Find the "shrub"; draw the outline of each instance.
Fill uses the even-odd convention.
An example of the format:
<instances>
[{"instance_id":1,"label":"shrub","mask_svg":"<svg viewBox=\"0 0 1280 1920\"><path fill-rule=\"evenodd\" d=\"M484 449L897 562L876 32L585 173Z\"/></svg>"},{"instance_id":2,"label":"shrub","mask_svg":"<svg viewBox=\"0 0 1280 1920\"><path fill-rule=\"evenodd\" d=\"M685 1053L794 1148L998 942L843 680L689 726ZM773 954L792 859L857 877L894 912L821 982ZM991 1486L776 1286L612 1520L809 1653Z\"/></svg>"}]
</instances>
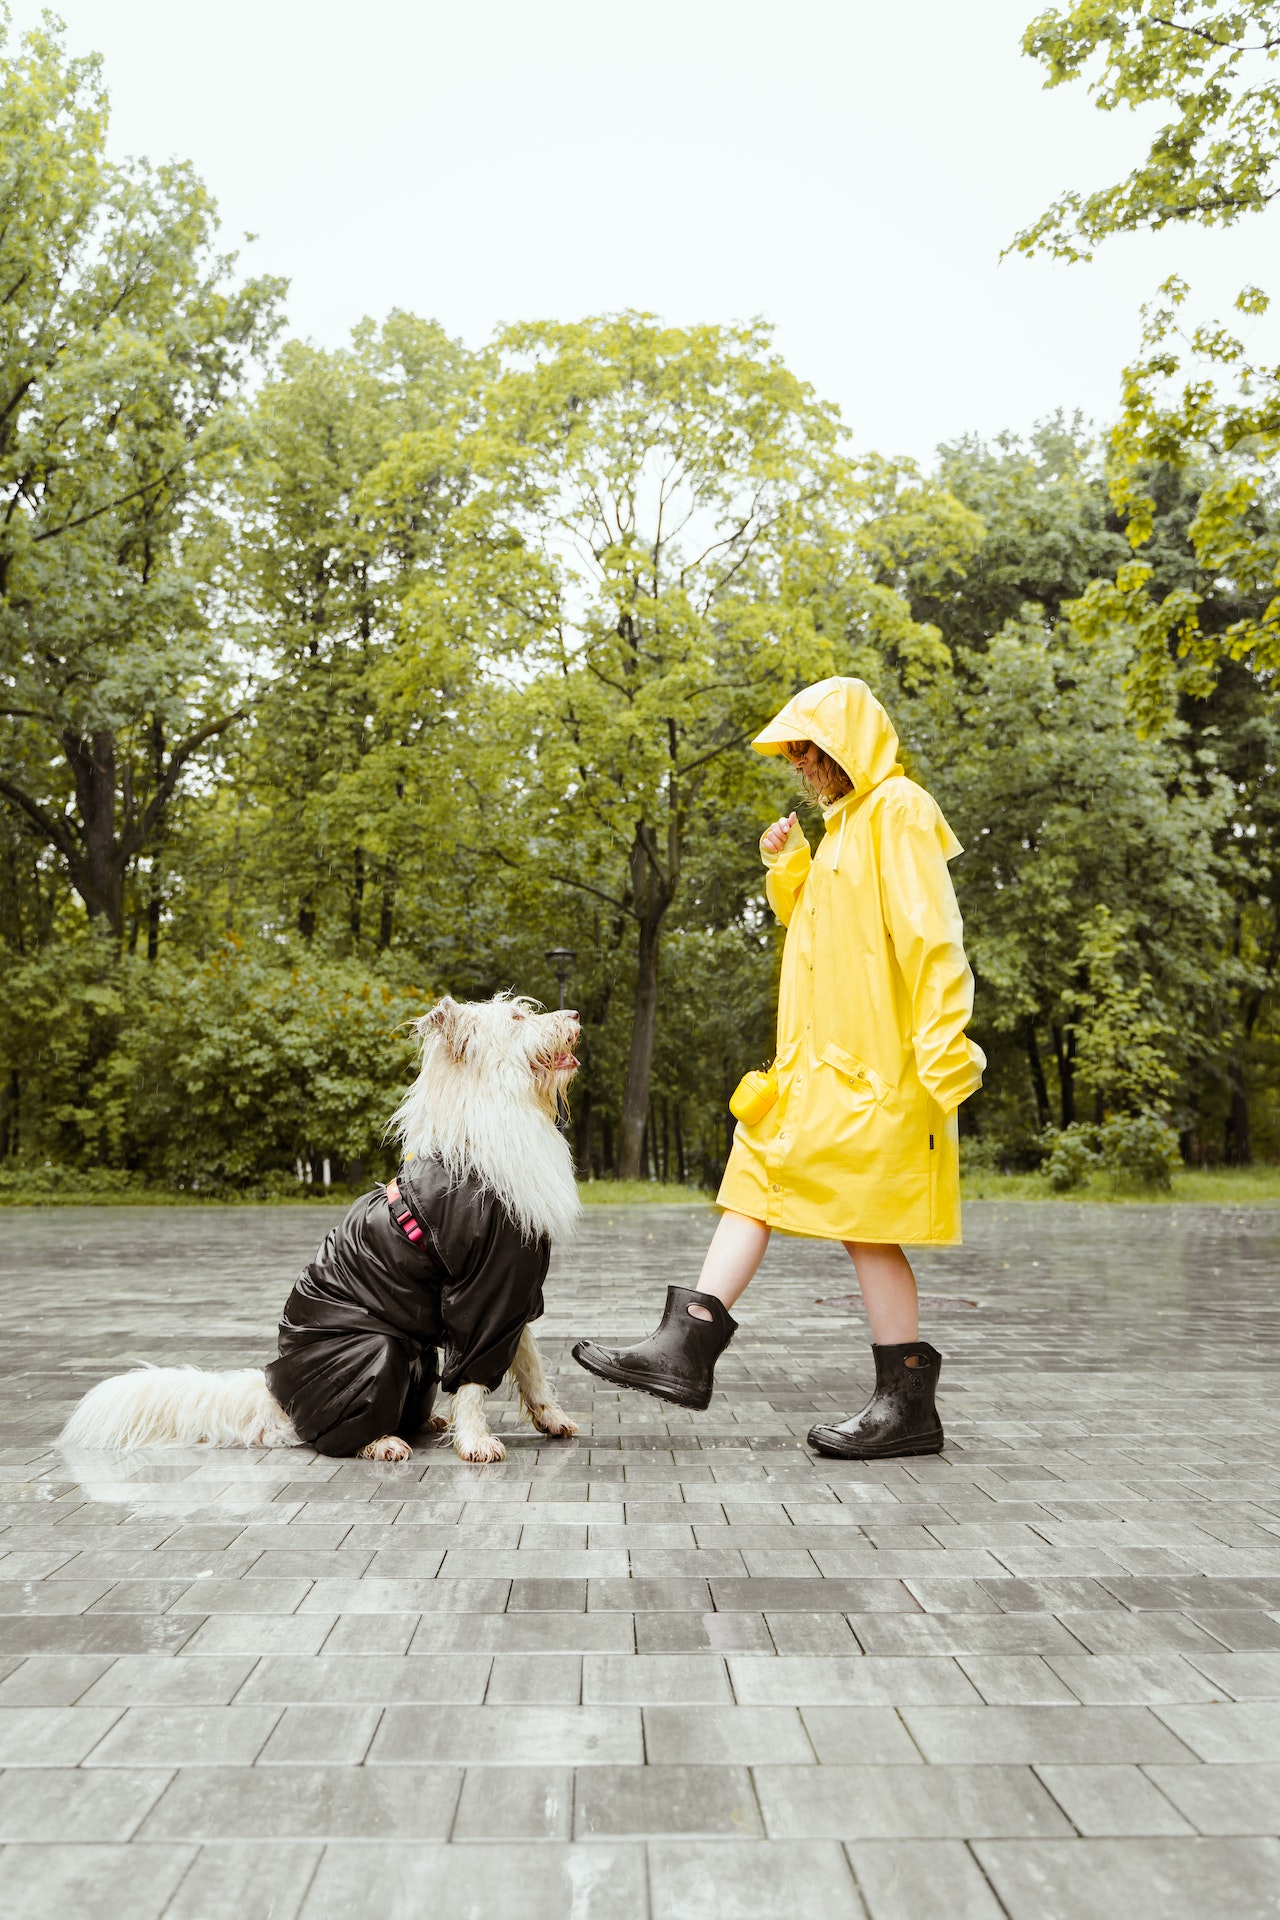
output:
<instances>
[{"instance_id":1,"label":"shrub","mask_svg":"<svg viewBox=\"0 0 1280 1920\"><path fill-rule=\"evenodd\" d=\"M355 963L273 954L268 947L227 943L187 977L158 968L148 1030L135 1036L132 1118L146 1149L146 1170L170 1184L210 1190L243 1189L267 1180L287 1190L296 1160L330 1155L344 1163L380 1160L386 1122L414 1070L414 1045L404 1023L425 1009L425 996Z\"/></svg>"},{"instance_id":2,"label":"shrub","mask_svg":"<svg viewBox=\"0 0 1280 1920\"><path fill-rule=\"evenodd\" d=\"M1176 1134L1160 1114L1149 1108L1136 1113L1111 1115L1098 1125L1075 1123L1064 1130L1047 1129L1045 1137L1049 1150L1044 1170L1052 1189L1060 1193L1084 1186L1092 1172L1105 1171L1119 1188L1169 1191L1173 1174L1182 1163Z\"/></svg>"},{"instance_id":3,"label":"shrub","mask_svg":"<svg viewBox=\"0 0 1280 1920\"><path fill-rule=\"evenodd\" d=\"M1099 1164L1094 1148L1095 1128L1079 1123L1074 1123L1065 1129L1045 1129L1045 1139L1048 1151L1043 1170L1054 1192L1067 1192L1082 1186Z\"/></svg>"},{"instance_id":4,"label":"shrub","mask_svg":"<svg viewBox=\"0 0 1280 1920\"><path fill-rule=\"evenodd\" d=\"M961 1170L967 1174L998 1173L1003 1170L1003 1159L1000 1140L989 1136L964 1136L960 1142Z\"/></svg>"},{"instance_id":5,"label":"shrub","mask_svg":"<svg viewBox=\"0 0 1280 1920\"><path fill-rule=\"evenodd\" d=\"M364 1167L394 1166L394 1151L382 1144L385 1125L414 1069L414 1041L406 1025L429 1005L429 996L385 966L322 958L265 941L225 941L199 966L164 955L154 965L127 955L119 957L92 931L0 970L0 1085L8 1095L7 1195L55 1189L68 1168L80 1193L160 1186L208 1195L293 1192L296 1162L331 1157L335 1178L364 1179Z\"/></svg>"},{"instance_id":6,"label":"shrub","mask_svg":"<svg viewBox=\"0 0 1280 1920\"><path fill-rule=\"evenodd\" d=\"M1109 1117L1095 1130L1098 1160L1119 1185L1167 1191L1171 1188L1173 1172L1182 1164L1176 1133L1158 1113L1147 1109L1135 1114L1118 1114Z\"/></svg>"},{"instance_id":7,"label":"shrub","mask_svg":"<svg viewBox=\"0 0 1280 1920\"><path fill-rule=\"evenodd\" d=\"M65 1166L47 1162L25 1168L0 1167L0 1204L30 1204L139 1199L146 1198L146 1183L141 1175L119 1168Z\"/></svg>"}]
</instances>

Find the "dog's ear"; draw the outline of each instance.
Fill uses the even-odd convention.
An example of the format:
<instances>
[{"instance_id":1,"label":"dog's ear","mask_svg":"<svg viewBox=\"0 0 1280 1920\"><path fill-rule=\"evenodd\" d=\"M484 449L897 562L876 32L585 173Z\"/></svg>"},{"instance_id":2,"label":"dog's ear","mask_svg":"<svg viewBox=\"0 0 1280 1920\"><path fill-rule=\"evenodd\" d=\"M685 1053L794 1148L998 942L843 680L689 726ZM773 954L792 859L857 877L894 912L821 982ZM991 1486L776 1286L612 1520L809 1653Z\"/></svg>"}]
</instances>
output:
<instances>
[{"instance_id":1,"label":"dog's ear","mask_svg":"<svg viewBox=\"0 0 1280 1920\"><path fill-rule=\"evenodd\" d=\"M432 1034L442 1040L455 1061L461 1061L465 1056L471 1030L467 1009L446 994L419 1023L419 1030L425 1036Z\"/></svg>"}]
</instances>

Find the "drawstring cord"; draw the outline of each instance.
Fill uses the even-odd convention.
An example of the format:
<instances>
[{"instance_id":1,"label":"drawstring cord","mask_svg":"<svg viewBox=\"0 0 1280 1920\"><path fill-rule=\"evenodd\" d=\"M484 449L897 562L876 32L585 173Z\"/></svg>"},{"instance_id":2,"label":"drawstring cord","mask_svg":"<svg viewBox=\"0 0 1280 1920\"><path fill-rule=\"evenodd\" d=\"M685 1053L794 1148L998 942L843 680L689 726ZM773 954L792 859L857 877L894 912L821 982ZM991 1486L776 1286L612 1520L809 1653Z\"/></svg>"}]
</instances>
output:
<instances>
[{"instance_id":1,"label":"drawstring cord","mask_svg":"<svg viewBox=\"0 0 1280 1920\"><path fill-rule=\"evenodd\" d=\"M852 804L877 784L877 778L873 777L864 786L855 782L853 789L834 805L840 809L840 819L836 839L836 847L832 870L838 873L842 854L844 830ZM885 774L878 775L878 780L902 776L905 770L900 762L895 761ZM829 823L830 814L834 809L823 808L824 823Z\"/></svg>"}]
</instances>

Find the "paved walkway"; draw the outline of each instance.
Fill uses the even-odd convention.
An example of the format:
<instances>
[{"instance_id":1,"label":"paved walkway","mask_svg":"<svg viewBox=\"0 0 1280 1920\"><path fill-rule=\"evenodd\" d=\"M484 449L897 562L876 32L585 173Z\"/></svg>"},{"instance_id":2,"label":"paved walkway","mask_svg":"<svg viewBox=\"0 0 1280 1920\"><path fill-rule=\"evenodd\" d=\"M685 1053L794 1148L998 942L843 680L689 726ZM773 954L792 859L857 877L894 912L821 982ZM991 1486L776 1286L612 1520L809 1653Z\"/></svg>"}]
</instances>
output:
<instances>
[{"instance_id":1,"label":"paved walkway","mask_svg":"<svg viewBox=\"0 0 1280 1920\"><path fill-rule=\"evenodd\" d=\"M816 1461L802 1447L812 1418L859 1405L870 1374L862 1316L832 1302L851 1284L842 1254L810 1243L776 1242L703 1417L595 1388L566 1358L570 1334L636 1335L654 1321L666 1278L689 1279L712 1220L701 1208L593 1210L576 1249L556 1261L542 1343L584 1425L580 1443L549 1445L516 1428L505 1467L468 1469L434 1446L400 1469L282 1454L63 1455L49 1444L83 1386L134 1358L228 1364L261 1359L294 1270L318 1237L323 1210L20 1212L0 1215L4 1339L0 1541L0 1913L63 1920L421 1920L749 1920L798 1914L828 1920L1258 1919L1280 1913L1280 1326L1280 1213L990 1204L967 1210L968 1245L920 1257L926 1330L944 1352L945 1457L876 1467Z\"/></svg>"}]
</instances>

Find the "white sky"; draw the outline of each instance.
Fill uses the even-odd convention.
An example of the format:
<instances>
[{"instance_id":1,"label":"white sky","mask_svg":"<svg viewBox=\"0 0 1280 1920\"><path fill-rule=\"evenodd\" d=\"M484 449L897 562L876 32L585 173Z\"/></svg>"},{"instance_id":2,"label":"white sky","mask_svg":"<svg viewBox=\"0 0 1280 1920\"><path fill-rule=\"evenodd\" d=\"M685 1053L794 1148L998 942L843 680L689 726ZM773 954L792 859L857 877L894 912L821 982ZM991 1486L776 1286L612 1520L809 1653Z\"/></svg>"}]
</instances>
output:
<instances>
[{"instance_id":1,"label":"white sky","mask_svg":"<svg viewBox=\"0 0 1280 1920\"><path fill-rule=\"evenodd\" d=\"M675 322L768 318L792 368L840 406L860 445L927 459L937 441L965 432L1019 428L1062 405L1106 421L1116 404L1119 369L1138 338L1138 308L1175 267L1194 281L1198 310L1223 314L1244 280L1274 280L1274 225L1258 220L1227 234L1116 238L1089 267L997 259L1002 246L1062 189L1115 179L1146 146L1134 116L1097 114L1080 85L1046 94L1018 39L1038 0L469 0L202 0L59 0L71 50L104 54L116 151L192 159L221 204L227 242L254 231L245 266L288 276L291 330L335 346L359 317L407 306L477 345L500 322L642 307ZM15 33L38 20L39 3L14 0Z\"/></svg>"}]
</instances>

